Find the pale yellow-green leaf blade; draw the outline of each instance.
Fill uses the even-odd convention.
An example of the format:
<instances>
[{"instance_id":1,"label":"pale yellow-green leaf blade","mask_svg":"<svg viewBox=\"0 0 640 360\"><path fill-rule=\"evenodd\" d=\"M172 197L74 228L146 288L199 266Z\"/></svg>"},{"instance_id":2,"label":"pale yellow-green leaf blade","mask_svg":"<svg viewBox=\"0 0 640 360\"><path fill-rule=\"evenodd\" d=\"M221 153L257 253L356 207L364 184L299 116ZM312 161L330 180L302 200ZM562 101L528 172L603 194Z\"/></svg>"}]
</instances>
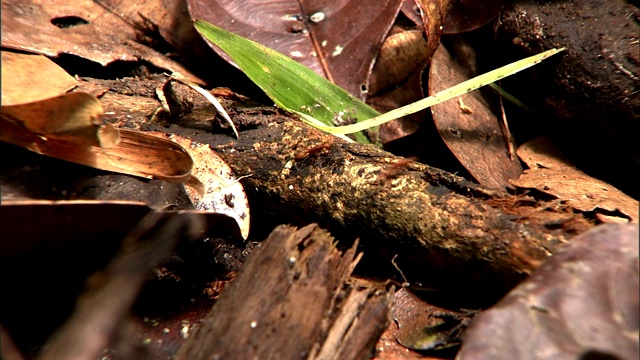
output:
<instances>
[{"instance_id":1,"label":"pale yellow-green leaf blade","mask_svg":"<svg viewBox=\"0 0 640 360\"><path fill-rule=\"evenodd\" d=\"M368 128L375 127L404 116L409 115L477 89L531 67L552 56L566 49L560 48L558 49L552 49L544 52L509 64L473 78L423 99L408 105L393 110L376 117L354 124L336 127L330 127L318 125L317 128L333 134L348 134L361 131Z\"/></svg>"}]
</instances>

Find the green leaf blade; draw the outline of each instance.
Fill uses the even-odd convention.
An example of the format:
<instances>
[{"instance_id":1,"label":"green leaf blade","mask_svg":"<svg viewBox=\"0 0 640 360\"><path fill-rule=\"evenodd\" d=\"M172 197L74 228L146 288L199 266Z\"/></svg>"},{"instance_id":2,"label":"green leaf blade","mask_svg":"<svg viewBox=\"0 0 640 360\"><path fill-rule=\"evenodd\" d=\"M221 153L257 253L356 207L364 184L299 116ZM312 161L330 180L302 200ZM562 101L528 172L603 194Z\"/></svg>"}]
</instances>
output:
<instances>
[{"instance_id":1,"label":"green leaf blade","mask_svg":"<svg viewBox=\"0 0 640 360\"><path fill-rule=\"evenodd\" d=\"M380 115L377 111L339 87L333 84L307 67L272 49L224 30L200 19L195 19L195 27L202 35L229 55L246 75L256 84L280 107L295 113L302 114L318 120L329 127L346 120L359 122ZM357 142L369 142L363 133L355 133Z\"/></svg>"}]
</instances>

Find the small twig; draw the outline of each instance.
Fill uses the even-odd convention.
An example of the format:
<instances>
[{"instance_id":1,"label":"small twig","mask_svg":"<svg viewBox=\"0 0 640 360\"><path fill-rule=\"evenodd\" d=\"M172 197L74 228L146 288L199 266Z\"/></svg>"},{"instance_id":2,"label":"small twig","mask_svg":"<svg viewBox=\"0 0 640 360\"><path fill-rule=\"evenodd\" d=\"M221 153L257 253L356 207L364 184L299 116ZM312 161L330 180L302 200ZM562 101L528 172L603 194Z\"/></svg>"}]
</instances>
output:
<instances>
[{"instance_id":1,"label":"small twig","mask_svg":"<svg viewBox=\"0 0 640 360\"><path fill-rule=\"evenodd\" d=\"M396 269L400 274L404 282L403 282L402 286L404 287L408 287L409 283L410 284L403 272L396 263L395 260L398 256L398 254L395 254L393 258L392 257L391 262Z\"/></svg>"}]
</instances>

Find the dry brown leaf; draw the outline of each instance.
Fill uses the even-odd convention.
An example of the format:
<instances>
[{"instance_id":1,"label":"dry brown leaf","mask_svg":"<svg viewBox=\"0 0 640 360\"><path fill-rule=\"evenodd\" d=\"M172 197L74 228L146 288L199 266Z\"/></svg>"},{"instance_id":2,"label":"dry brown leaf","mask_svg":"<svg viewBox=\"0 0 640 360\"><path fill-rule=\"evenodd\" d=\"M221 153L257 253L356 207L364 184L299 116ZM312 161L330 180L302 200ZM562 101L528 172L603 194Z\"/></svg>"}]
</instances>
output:
<instances>
[{"instance_id":1,"label":"dry brown leaf","mask_svg":"<svg viewBox=\"0 0 640 360\"><path fill-rule=\"evenodd\" d=\"M186 184L186 191L197 210L225 214L236 220L240 229L243 238L248 239L250 219L248 200L241 183L233 174L232 170L208 144L199 144L191 140L178 135L171 135L170 139L185 148L190 155L194 162L192 177Z\"/></svg>"},{"instance_id":2,"label":"dry brown leaf","mask_svg":"<svg viewBox=\"0 0 640 360\"><path fill-rule=\"evenodd\" d=\"M550 138L537 138L520 146L517 151L518 155L529 167L519 179L509 181L517 187L535 189L554 196L566 202L577 210L588 212L595 211L599 209L612 213L619 211L634 222L638 223L638 214L639 202L635 200L609 184L589 176L578 169L567 160ZM617 220L606 214L599 218L604 222L612 222Z\"/></svg>"},{"instance_id":3,"label":"dry brown leaf","mask_svg":"<svg viewBox=\"0 0 640 360\"><path fill-rule=\"evenodd\" d=\"M18 122L10 120L3 113L0 121L0 140L28 149L37 153L104 170L117 172L147 178L154 178L174 182L185 182L189 177L193 163L188 153L180 146L168 140L155 137L140 132L129 130L117 130L108 124L98 129L98 133L105 129L104 133L99 135L103 138L110 138L114 135L113 130L120 137L116 145L110 148L100 147L99 144L91 145L86 143L70 141L66 138L62 139L44 136L28 130Z\"/></svg>"},{"instance_id":4,"label":"dry brown leaf","mask_svg":"<svg viewBox=\"0 0 640 360\"><path fill-rule=\"evenodd\" d=\"M639 276L638 239L639 233L637 224L604 224L574 238L545 262L527 279L491 308L477 316L465 334L462 347L456 358L461 360L564 359L638 359L640 354L639 337Z\"/></svg>"},{"instance_id":5,"label":"dry brown leaf","mask_svg":"<svg viewBox=\"0 0 640 360\"><path fill-rule=\"evenodd\" d=\"M38 101L61 95L77 86L77 81L56 64L47 58L41 55L25 54L6 51L1 51L2 73L2 106L16 105L26 103Z\"/></svg>"},{"instance_id":6,"label":"dry brown leaf","mask_svg":"<svg viewBox=\"0 0 640 360\"><path fill-rule=\"evenodd\" d=\"M138 34L134 26L106 8L91 0L70 1L58 0L2 0L2 46L9 48L55 57L61 54L72 54L105 65L118 60L125 61L133 61L146 60L161 68L182 73L194 82L203 83L200 79L192 74L181 65L152 49L140 43Z\"/></svg>"},{"instance_id":7,"label":"dry brown leaf","mask_svg":"<svg viewBox=\"0 0 640 360\"><path fill-rule=\"evenodd\" d=\"M104 124L100 118L103 111L100 101L93 96L85 93L76 92L65 94L36 102L9 106L2 106L1 111L3 121L9 121L23 126L24 130L51 139L63 140L88 146L114 147L119 140L116 129L108 124ZM6 134L2 134L0 137L9 142L6 138Z\"/></svg>"},{"instance_id":8,"label":"dry brown leaf","mask_svg":"<svg viewBox=\"0 0 640 360\"><path fill-rule=\"evenodd\" d=\"M522 168L517 158L512 159L509 155L509 148L504 135L499 119L491 110L478 89L459 97L431 107L434 121L439 132L449 148L462 164L474 177L480 183L491 188L504 189L509 186L509 179L517 178L522 173ZM433 57L430 70L429 83L429 93L433 94L469 79L466 69L455 61L444 46L440 46Z\"/></svg>"},{"instance_id":9,"label":"dry brown leaf","mask_svg":"<svg viewBox=\"0 0 640 360\"><path fill-rule=\"evenodd\" d=\"M424 38L422 30L404 30L392 34L387 37L382 45L371 76L369 87L369 95L374 96L380 92L390 89L407 80L410 76L416 72L421 72L428 60L429 53L427 43Z\"/></svg>"},{"instance_id":10,"label":"dry brown leaf","mask_svg":"<svg viewBox=\"0 0 640 360\"><path fill-rule=\"evenodd\" d=\"M381 48L370 78L369 95L366 102L380 112L386 112L422 99L424 95L422 88L422 72L429 59L429 51L421 30L402 30L396 27L394 33L388 36ZM378 134L380 142L384 144L415 132L424 120L426 110L395 120L380 126Z\"/></svg>"},{"instance_id":11,"label":"dry brown leaf","mask_svg":"<svg viewBox=\"0 0 640 360\"><path fill-rule=\"evenodd\" d=\"M439 46L441 37L444 29L444 23L452 0L415 0L420 15L427 39L428 47L430 54L427 58L431 58Z\"/></svg>"}]
</instances>

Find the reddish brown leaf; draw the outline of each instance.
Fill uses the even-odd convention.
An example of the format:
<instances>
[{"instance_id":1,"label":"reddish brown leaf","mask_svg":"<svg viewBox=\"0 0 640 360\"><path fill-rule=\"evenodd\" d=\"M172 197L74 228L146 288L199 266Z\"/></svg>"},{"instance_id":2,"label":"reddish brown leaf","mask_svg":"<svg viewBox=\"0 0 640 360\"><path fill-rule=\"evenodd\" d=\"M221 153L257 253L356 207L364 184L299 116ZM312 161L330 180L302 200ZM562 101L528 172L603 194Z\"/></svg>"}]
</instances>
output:
<instances>
[{"instance_id":1,"label":"reddish brown leaf","mask_svg":"<svg viewBox=\"0 0 640 360\"><path fill-rule=\"evenodd\" d=\"M401 8L401 12L416 25L422 26L422 19L420 15L420 9L416 3L416 0L404 0Z\"/></svg>"},{"instance_id":2,"label":"reddish brown leaf","mask_svg":"<svg viewBox=\"0 0 640 360\"><path fill-rule=\"evenodd\" d=\"M440 134L447 145L462 164L481 184L489 187L503 189L510 186L509 179L517 178L523 172L517 157L511 158L507 142L498 119L490 109L478 90L431 107L433 117ZM441 46L432 59L429 78L429 93L433 94L460 83L470 78L465 71L450 55L445 47Z\"/></svg>"},{"instance_id":3,"label":"reddish brown leaf","mask_svg":"<svg viewBox=\"0 0 640 360\"><path fill-rule=\"evenodd\" d=\"M608 224L596 228L575 238L564 248L557 252L525 281L491 309L479 315L466 333L461 351L456 359L464 360L483 359L636 359L640 356L639 331L639 291L638 224Z\"/></svg>"},{"instance_id":4,"label":"reddish brown leaf","mask_svg":"<svg viewBox=\"0 0 640 360\"><path fill-rule=\"evenodd\" d=\"M148 47L138 42L136 29L113 12L97 4L97 1L85 0L71 2L62 0L8 0L2 2L2 46L15 49L32 52L54 57L64 53L76 55L103 65L109 64L117 60L130 61L146 60L161 68L179 72L195 81L202 82L181 65Z\"/></svg>"},{"instance_id":5,"label":"reddish brown leaf","mask_svg":"<svg viewBox=\"0 0 640 360\"><path fill-rule=\"evenodd\" d=\"M446 17L444 29L444 33L448 34L472 31L486 24L497 16L501 11L503 6L507 0L453 0L451 7Z\"/></svg>"},{"instance_id":6,"label":"reddish brown leaf","mask_svg":"<svg viewBox=\"0 0 640 360\"><path fill-rule=\"evenodd\" d=\"M205 20L226 30L258 42L289 56L312 69L357 97L364 99L367 92L371 70L379 49L399 10L402 0L347 1L310 0L306 1L286 0L259 1L235 0L219 1L209 0L188 0L191 17ZM212 46L222 57L230 61L227 55Z\"/></svg>"}]
</instances>

